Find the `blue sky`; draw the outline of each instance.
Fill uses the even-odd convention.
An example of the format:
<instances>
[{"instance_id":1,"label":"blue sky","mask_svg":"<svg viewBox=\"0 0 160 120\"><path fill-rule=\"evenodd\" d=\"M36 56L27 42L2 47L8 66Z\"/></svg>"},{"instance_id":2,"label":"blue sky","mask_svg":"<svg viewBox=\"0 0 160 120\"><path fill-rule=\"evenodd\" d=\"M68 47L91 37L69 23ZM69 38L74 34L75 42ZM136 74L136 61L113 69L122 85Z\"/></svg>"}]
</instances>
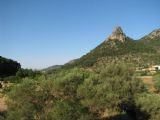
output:
<instances>
[{"instance_id":1,"label":"blue sky","mask_svg":"<svg viewBox=\"0 0 160 120\"><path fill-rule=\"evenodd\" d=\"M155 29L160 28L160 0L0 0L0 55L5 57L14 59L21 63L22 67L27 68L39 69L47 67L52 65L59 64L63 64L73 59L78 58L88 52L99 44L104 41L107 36L110 35L114 27L118 25L122 27L123 31L129 36L135 39L141 38L142 37L150 32Z\"/></svg>"}]
</instances>

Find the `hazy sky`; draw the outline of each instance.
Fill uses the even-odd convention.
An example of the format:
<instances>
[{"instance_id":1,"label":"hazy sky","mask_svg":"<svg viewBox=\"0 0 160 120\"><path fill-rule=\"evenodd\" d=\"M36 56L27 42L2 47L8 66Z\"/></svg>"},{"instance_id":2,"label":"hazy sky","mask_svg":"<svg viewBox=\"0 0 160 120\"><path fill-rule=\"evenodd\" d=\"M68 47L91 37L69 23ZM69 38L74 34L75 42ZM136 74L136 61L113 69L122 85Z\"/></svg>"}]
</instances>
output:
<instances>
[{"instance_id":1,"label":"hazy sky","mask_svg":"<svg viewBox=\"0 0 160 120\"><path fill-rule=\"evenodd\" d=\"M110 35L114 27L118 25L122 27L123 31L129 36L135 39L138 39L155 29L160 28L160 0L0 0L0 55L9 58L16 60L21 63L22 67L32 68L36 68L38 69L50 66L56 64L63 64L73 59L78 58L88 52L99 44L104 41L107 36Z\"/></svg>"}]
</instances>

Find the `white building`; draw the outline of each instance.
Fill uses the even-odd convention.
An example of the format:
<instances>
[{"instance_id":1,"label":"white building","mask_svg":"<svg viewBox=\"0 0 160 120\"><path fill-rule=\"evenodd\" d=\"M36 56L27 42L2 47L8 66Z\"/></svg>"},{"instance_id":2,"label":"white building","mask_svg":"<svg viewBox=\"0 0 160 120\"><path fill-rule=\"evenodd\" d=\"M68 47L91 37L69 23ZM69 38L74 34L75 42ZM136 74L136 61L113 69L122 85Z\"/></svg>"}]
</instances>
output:
<instances>
[{"instance_id":1,"label":"white building","mask_svg":"<svg viewBox=\"0 0 160 120\"><path fill-rule=\"evenodd\" d=\"M157 71L160 71L160 65L155 65L151 67L153 68Z\"/></svg>"}]
</instances>

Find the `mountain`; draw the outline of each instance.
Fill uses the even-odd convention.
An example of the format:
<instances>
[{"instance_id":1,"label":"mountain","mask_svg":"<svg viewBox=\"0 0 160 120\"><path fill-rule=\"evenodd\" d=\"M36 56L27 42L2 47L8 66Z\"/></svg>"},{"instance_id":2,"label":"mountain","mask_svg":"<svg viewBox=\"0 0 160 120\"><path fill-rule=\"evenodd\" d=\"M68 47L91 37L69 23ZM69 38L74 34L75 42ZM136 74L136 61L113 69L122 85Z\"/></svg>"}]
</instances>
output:
<instances>
[{"instance_id":1,"label":"mountain","mask_svg":"<svg viewBox=\"0 0 160 120\"><path fill-rule=\"evenodd\" d=\"M16 73L21 67L20 63L17 62L11 59L3 58L5 57L0 56L0 77L3 77L15 75Z\"/></svg>"},{"instance_id":2,"label":"mountain","mask_svg":"<svg viewBox=\"0 0 160 120\"><path fill-rule=\"evenodd\" d=\"M113 34L109 36L107 40L106 38L106 41L111 40L109 41L115 40L119 40L121 42L125 42L127 38L127 37L123 32L120 26L116 27L112 33Z\"/></svg>"},{"instance_id":3,"label":"mountain","mask_svg":"<svg viewBox=\"0 0 160 120\"><path fill-rule=\"evenodd\" d=\"M151 42L155 41L160 40L160 29L157 29L153 31L147 35L140 39L141 40Z\"/></svg>"},{"instance_id":4,"label":"mountain","mask_svg":"<svg viewBox=\"0 0 160 120\"><path fill-rule=\"evenodd\" d=\"M51 66L47 68L40 70L43 72L48 72L52 70L54 70L60 68L61 68L62 65L54 65L52 66Z\"/></svg>"},{"instance_id":5,"label":"mountain","mask_svg":"<svg viewBox=\"0 0 160 120\"><path fill-rule=\"evenodd\" d=\"M63 66L67 68L74 67L90 67L96 64L97 64L98 61L106 59L106 64L108 61L108 59L115 62L116 61L124 59L126 59L122 61L127 61L128 63L128 59L133 63L135 62L131 60L137 58L136 63L137 61L143 64L151 64L151 62L157 64L159 59L158 58L159 56L158 51L155 47L155 43L157 45L159 42L160 44L160 29L156 30L155 30L148 35L144 37L139 40L134 40L131 38L127 36L126 36L121 27L119 27L119 26L115 28L110 36L103 42L94 49L92 50L88 53L80 58L76 60L72 63L68 63Z\"/></svg>"},{"instance_id":6,"label":"mountain","mask_svg":"<svg viewBox=\"0 0 160 120\"><path fill-rule=\"evenodd\" d=\"M150 46L154 47L154 49L158 50L156 51L160 53L160 29L157 29L153 31L147 35L141 38L140 41L144 43L149 45Z\"/></svg>"}]
</instances>

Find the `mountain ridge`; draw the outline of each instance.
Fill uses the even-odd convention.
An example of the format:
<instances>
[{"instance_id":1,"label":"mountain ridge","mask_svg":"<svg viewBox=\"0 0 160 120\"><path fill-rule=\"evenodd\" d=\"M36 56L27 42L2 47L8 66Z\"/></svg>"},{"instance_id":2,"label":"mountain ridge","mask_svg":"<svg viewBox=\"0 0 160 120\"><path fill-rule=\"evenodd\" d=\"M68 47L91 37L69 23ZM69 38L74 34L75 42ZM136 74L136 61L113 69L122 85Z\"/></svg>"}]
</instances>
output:
<instances>
[{"instance_id":1,"label":"mountain ridge","mask_svg":"<svg viewBox=\"0 0 160 120\"><path fill-rule=\"evenodd\" d=\"M160 46L159 31L159 29L157 29L153 31L144 37L138 40L135 40L125 35L125 34L120 26L118 26L113 30L112 34L99 45L92 50L88 53L75 61L72 63L67 63L63 66L66 67L74 67L78 66L83 67L88 67L92 66L96 63L99 58L101 58L109 56L118 56L134 54L141 54L143 57L143 54L157 54L157 50L159 49L155 49L155 47L158 43L158 41ZM152 35L154 35L152 41L148 39ZM156 42L155 38L159 39ZM151 42L155 43L153 44L149 43Z\"/></svg>"}]
</instances>

